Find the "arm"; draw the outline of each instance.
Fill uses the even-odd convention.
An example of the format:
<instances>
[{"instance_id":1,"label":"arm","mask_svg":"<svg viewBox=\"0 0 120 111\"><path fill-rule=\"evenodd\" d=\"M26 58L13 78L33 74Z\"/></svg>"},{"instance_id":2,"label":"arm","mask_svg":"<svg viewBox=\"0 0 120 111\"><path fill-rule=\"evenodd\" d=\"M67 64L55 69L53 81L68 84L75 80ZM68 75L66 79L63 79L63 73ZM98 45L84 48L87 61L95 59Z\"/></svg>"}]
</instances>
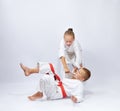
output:
<instances>
[{"instance_id":1,"label":"arm","mask_svg":"<svg viewBox=\"0 0 120 111\"><path fill-rule=\"evenodd\" d=\"M71 100L75 103L78 103L83 101L83 84L81 82L77 87L78 88L74 88L76 89L72 92L71 96Z\"/></svg>"},{"instance_id":2,"label":"arm","mask_svg":"<svg viewBox=\"0 0 120 111\"><path fill-rule=\"evenodd\" d=\"M70 72L65 59L65 52L64 41L62 40L60 44L59 53L59 57L63 66L63 67L65 71L65 73L69 73Z\"/></svg>"},{"instance_id":3,"label":"arm","mask_svg":"<svg viewBox=\"0 0 120 111\"><path fill-rule=\"evenodd\" d=\"M68 67L66 62L65 57L62 56L60 59L62 63L63 67L65 71L65 73L70 73L70 71Z\"/></svg>"},{"instance_id":4,"label":"arm","mask_svg":"<svg viewBox=\"0 0 120 111\"><path fill-rule=\"evenodd\" d=\"M82 67L82 50L79 43L77 42L76 42L74 47L76 59L74 63L73 64L74 66L78 68Z\"/></svg>"}]
</instances>

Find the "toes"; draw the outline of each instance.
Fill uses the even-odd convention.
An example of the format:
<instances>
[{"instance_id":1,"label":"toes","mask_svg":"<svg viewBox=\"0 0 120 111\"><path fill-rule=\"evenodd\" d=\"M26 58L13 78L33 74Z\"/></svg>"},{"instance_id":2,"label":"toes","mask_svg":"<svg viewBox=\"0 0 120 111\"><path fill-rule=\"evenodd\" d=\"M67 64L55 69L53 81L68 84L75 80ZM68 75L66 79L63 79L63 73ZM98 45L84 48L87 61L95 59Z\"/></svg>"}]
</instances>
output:
<instances>
[{"instance_id":1,"label":"toes","mask_svg":"<svg viewBox=\"0 0 120 111\"><path fill-rule=\"evenodd\" d=\"M24 71L25 69L25 68L23 64L21 63L20 62L20 66Z\"/></svg>"},{"instance_id":2,"label":"toes","mask_svg":"<svg viewBox=\"0 0 120 111\"><path fill-rule=\"evenodd\" d=\"M31 96L28 96L28 99L32 101L36 100Z\"/></svg>"},{"instance_id":3,"label":"toes","mask_svg":"<svg viewBox=\"0 0 120 111\"><path fill-rule=\"evenodd\" d=\"M20 66L24 72L25 76L29 76L29 73L27 67L26 67L21 63L20 62Z\"/></svg>"},{"instance_id":4,"label":"toes","mask_svg":"<svg viewBox=\"0 0 120 111\"><path fill-rule=\"evenodd\" d=\"M32 101L33 101L33 100L32 96L28 96L28 99Z\"/></svg>"}]
</instances>

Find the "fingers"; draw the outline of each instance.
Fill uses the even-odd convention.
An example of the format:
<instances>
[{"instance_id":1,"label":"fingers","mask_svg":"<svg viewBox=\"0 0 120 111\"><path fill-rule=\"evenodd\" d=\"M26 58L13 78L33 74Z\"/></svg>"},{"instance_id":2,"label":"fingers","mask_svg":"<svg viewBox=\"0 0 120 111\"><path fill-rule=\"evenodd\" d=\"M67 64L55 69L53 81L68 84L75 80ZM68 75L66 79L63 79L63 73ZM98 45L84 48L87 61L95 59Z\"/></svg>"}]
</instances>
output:
<instances>
[{"instance_id":1,"label":"fingers","mask_svg":"<svg viewBox=\"0 0 120 111\"><path fill-rule=\"evenodd\" d=\"M70 73L69 69L68 71L65 71L65 73Z\"/></svg>"},{"instance_id":2,"label":"fingers","mask_svg":"<svg viewBox=\"0 0 120 111\"><path fill-rule=\"evenodd\" d=\"M77 98L75 96L71 96L71 100L75 103L77 102Z\"/></svg>"}]
</instances>

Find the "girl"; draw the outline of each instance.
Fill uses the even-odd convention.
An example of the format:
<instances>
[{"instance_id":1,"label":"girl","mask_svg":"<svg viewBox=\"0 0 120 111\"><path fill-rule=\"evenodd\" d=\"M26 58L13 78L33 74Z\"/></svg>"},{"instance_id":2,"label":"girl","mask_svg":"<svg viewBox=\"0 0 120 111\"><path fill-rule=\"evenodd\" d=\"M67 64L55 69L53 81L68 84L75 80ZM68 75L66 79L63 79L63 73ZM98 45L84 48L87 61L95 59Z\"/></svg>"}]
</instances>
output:
<instances>
[{"instance_id":1,"label":"girl","mask_svg":"<svg viewBox=\"0 0 120 111\"><path fill-rule=\"evenodd\" d=\"M82 50L79 43L75 38L75 35L72 28L69 28L66 32L65 30L64 37L61 42L60 44L59 53L59 57L61 61L65 74L66 72L65 76L68 78L72 77L70 75L71 70L70 72L70 69L71 65L73 68L73 70L80 69L81 66L82 68Z\"/></svg>"}]
</instances>

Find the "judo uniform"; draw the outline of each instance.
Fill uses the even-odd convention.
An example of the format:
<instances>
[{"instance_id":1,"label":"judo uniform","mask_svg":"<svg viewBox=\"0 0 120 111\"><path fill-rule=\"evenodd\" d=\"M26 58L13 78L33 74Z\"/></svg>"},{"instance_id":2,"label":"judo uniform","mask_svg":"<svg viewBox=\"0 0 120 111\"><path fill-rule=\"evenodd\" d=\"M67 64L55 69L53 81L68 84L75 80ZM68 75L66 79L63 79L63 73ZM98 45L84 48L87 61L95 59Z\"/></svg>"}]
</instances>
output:
<instances>
[{"instance_id":1,"label":"judo uniform","mask_svg":"<svg viewBox=\"0 0 120 111\"><path fill-rule=\"evenodd\" d=\"M64 57L66 58L66 62L71 64L78 68L80 68L80 64L82 63L82 51L81 47L79 43L76 39L74 40L71 46L66 46L64 40L65 39L62 39L60 44L59 53L59 58L63 56Z\"/></svg>"},{"instance_id":2,"label":"judo uniform","mask_svg":"<svg viewBox=\"0 0 120 111\"><path fill-rule=\"evenodd\" d=\"M40 63L40 73L42 73L42 76L40 77L39 90L39 91L44 93L42 94L48 98L46 99L52 99L52 100L56 99L60 99L63 98L63 94L61 90L60 86L58 86L59 83L60 82L54 79L54 75L50 68L49 63ZM62 84L64 88L65 92L67 96L68 97L75 96L77 98L77 102L79 102L83 101L83 83L79 80L73 79L69 79L65 78L62 80Z\"/></svg>"},{"instance_id":3,"label":"judo uniform","mask_svg":"<svg viewBox=\"0 0 120 111\"><path fill-rule=\"evenodd\" d=\"M80 68L80 64L82 63L82 50L80 45L79 42L75 39L71 45L72 46L66 46L64 40L65 39L62 39L60 44L59 51L59 58L63 56L64 57L65 57L66 62L69 68L72 69L72 66L74 66L78 68ZM61 67L61 73L64 73L63 67ZM70 78L72 78L68 76L68 74L65 74L65 77Z\"/></svg>"}]
</instances>

